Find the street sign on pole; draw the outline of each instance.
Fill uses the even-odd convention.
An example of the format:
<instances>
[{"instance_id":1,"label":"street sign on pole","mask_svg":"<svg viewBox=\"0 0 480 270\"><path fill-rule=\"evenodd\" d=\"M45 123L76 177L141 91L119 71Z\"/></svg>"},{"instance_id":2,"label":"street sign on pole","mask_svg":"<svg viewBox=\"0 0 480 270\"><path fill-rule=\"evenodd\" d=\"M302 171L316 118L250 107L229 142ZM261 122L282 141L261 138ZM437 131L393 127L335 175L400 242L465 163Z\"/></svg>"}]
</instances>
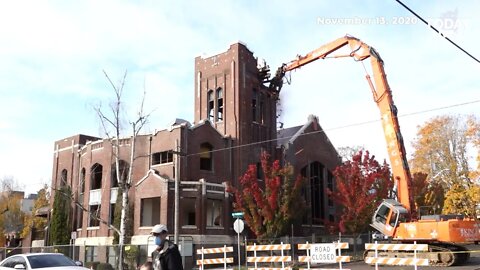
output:
<instances>
[{"instance_id":1,"label":"street sign on pole","mask_svg":"<svg viewBox=\"0 0 480 270\"><path fill-rule=\"evenodd\" d=\"M241 218L245 217L244 216L244 213L242 212L232 212L231 214L233 218L238 218L236 219Z\"/></svg>"},{"instance_id":2,"label":"street sign on pole","mask_svg":"<svg viewBox=\"0 0 480 270\"><path fill-rule=\"evenodd\" d=\"M238 260L239 270L240 268L240 234L244 229L244 223L242 219L237 218L234 223L233 226L234 229L237 234L238 246ZM243 217L243 213L241 213L242 215ZM233 217L233 212L232 215Z\"/></svg>"},{"instance_id":3,"label":"street sign on pole","mask_svg":"<svg viewBox=\"0 0 480 270\"><path fill-rule=\"evenodd\" d=\"M238 234L242 233L242 232L244 229L244 224L243 220L239 219L235 219L237 220L235 221L233 227L235 231Z\"/></svg>"}]
</instances>

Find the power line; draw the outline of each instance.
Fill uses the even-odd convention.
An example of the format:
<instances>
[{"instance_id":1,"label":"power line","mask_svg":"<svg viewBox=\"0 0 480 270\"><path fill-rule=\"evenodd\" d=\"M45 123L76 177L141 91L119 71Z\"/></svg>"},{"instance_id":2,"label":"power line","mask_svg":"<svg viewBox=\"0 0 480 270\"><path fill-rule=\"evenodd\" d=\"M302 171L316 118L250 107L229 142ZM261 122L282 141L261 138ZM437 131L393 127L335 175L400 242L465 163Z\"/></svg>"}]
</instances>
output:
<instances>
[{"instance_id":1,"label":"power line","mask_svg":"<svg viewBox=\"0 0 480 270\"><path fill-rule=\"evenodd\" d=\"M454 104L433 108L414 112L403 114L397 115L398 118L408 117L409 116L423 114L427 113L451 108L464 106L473 104L480 103L480 99L476 100ZM337 130L359 126L365 125L378 122L381 122L381 119L376 119L374 120L370 120L361 122L353 123L341 126L331 128L324 130L324 129L316 131L300 134L299 137L302 136L311 135L319 133L324 133L328 131L332 131ZM280 140L289 139L293 138L294 136L285 137L255 142L251 143L222 148L216 149L209 151L205 151L211 153L229 150L253 146L266 143L273 142ZM199 152L185 155L183 156L187 157L194 156L204 154L206 152Z\"/></svg>"},{"instance_id":2,"label":"power line","mask_svg":"<svg viewBox=\"0 0 480 270\"><path fill-rule=\"evenodd\" d=\"M396 1L411 13L428 26L443 37L452 44L459 49L476 61L476 62L480 63L480 60L479 60L464 49L458 45L453 41L441 32L415 12L399 0L396 0Z\"/></svg>"},{"instance_id":3,"label":"power line","mask_svg":"<svg viewBox=\"0 0 480 270\"><path fill-rule=\"evenodd\" d=\"M480 102L480 100L475 100L471 101L460 103L449 105L444 106L420 111L409 113L398 116L399 117L404 117L408 116L421 114L429 112L447 109L457 107L474 104Z\"/></svg>"}]
</instances>

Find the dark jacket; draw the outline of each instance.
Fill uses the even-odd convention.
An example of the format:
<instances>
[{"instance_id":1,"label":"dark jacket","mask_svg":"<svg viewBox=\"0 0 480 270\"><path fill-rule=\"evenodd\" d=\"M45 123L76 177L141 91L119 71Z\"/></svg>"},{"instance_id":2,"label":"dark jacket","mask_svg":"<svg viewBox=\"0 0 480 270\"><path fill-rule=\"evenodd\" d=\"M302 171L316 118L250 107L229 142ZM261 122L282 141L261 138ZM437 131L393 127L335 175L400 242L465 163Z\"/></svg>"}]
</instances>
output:
<instances>
[{"instance_id":1,"label":"dark jacket","mask_svg":"<svg viewBox=\"0 0 480 270\"><path fill-rule=\"evenodd\" d=\"M162 247L152 252L152 258L154 270L183 270L182 259L178 247L172 241L166 240Z\"/></svg>"}]
</instances>

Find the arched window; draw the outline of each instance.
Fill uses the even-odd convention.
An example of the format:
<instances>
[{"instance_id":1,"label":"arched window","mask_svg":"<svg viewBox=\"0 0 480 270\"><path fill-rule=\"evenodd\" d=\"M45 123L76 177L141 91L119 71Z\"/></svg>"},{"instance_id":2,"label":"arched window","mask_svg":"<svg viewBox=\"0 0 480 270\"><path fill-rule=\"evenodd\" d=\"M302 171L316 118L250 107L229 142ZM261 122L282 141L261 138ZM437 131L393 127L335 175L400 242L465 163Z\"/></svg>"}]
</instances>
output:
<instances>
[{"instance_id":1,"label":"arched window","mask_svg":"<svg viewBox=\"0 0 480 270\"><path fill-rule=\"evenodd\" d=\"M323 175L324 167L320 162L313 162L308 165L304 167L301 171L302 176L306 178L307 182L304 193L306 202L310 209L310 213L307 213L306 219L308 219L304 221L314 224L322 224L325 217L325 198L324 179Z\"/></svg>"},{"instance_id":2,"label":"arched window","mask_svg":"<svg viewBox=\"0 0 480 270\"><path fill-rule=\"evenodd\" d=\"M214 94L213 90L209 90L207 94L207 102L208 102L207 107L207 111L208 121L209 119L212 123L214 120Z\"/></svg>"},{"instance_id":3,"label":"arched window","mask_svg":"<svg viewBox=\"0 0 480 270\"><path fill-rule=\"evenodd\" d=\"M82 168L80 174L79 185L79 189L80 193L84 193L85 189L85 182L86 172L85 168Z\"/></svg>"},{"instance_id":4,"label":"arched window","mask_svg":"<svg viewBox=\"0 0 480 270\"><path fill-rule=\"evenodd\" d=\"M91 175L90 179L91 185L90 183L91 190L100 189L101 189L102 185L103 170L103 166L97 163L95 163L91 168Z\"/></svg>"},{"instance_id":5,"label":"arched window","mask_svg":"<svg viewBox=\"0 0 480 270\"><path fill-rule=\"evenodd\" d=\"M223 101L223 89L221 88L217 88L216 92L217 104L217 121L223 121L223 108L224 110Z\"/></svg>"},{"instance_id":6,"label":"arched window","mask_svg":"<svg viewBox=\"0 0 480 270\"><path fill-rule=\"evenodd\" d=\"M200 170L202 170L211 171L213 166L212 167L213 162L212 153L213 147L208 143L202 143L200 147Z\"/></svg>"},{"instance_id":7,"label":"arched window","mask_svg":"<svg viewBox=\"0 0 480 270\"><path fill-rule=\"evenodd\" d=\"M61 172L61 179L60 186L64 186L68 184L67 183L68 173L66 169L63 169Z\"/></svg>"},{"instance_id":8,"label":"arched window","mask_svg":"<svg viewBox=\"0 0 480 270\"><path fill-rule=\"evenodd\" d=\"M119 167L120 177L120 181L125 183L126 179L127 181L129 167L129 163L123 160L119 160ZM116 168L115 163L112 164L111 183L111 187L118 187L119 185L119 183L117 177Z\"/></svg>"}]
</instances>

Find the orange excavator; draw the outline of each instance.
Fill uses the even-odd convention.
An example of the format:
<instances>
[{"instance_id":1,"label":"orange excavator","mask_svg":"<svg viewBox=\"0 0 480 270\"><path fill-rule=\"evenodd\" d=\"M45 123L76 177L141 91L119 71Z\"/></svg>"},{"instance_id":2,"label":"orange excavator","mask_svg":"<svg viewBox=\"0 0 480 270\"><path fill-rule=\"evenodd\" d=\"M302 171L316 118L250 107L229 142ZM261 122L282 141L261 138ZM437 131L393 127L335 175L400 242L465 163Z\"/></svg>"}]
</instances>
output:
<instances>
[{"instance_id":1,"label":"orange excavator","mask_svg":"<svg viewBox=\"0 0 480 270\"><path fill-rule=\"evenodd\" d=\"M448 266L465 262L471 256L464 244L473 243L477 244L480 240L480 221L458 215L431 215L417 218L413 197L411 190L412 178L407 161L406 153L397 116L397 110L392 98L392 92L388 84L384 68L384 63L377 51L360 40L350 36L345 36L324 45L303 56L299 56L294 60L279 67L270 82L269 88L279 93L282 87L286 73L301 67L319 59L345 57L350 57L357 61L363 61L369 58L372 69L373 79L367 74L366 78L373 94L373 98L379 109L388 149L388 153L397 190L397 199L386 199L379 205L372 218L371 226L391 241L403 243L425 243L429 245L429 253L417 253L417 258L428 258L431 266ZM412 257L413 253L402 251L385 251L379 256L386 257L405 258ZM330 55L343 47L347 47L348 53L343 55ZM365 255L372 256L371 251L366 250Z\"/></svg>"}]
</instances>

